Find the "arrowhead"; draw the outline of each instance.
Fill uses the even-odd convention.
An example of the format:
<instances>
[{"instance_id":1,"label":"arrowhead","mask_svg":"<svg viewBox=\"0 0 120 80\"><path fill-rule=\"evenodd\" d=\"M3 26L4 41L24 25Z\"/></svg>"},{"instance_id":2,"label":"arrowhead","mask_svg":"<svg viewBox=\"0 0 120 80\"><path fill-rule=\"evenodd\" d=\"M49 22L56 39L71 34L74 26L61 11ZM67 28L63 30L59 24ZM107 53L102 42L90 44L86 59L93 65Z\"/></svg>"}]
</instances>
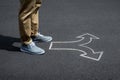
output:
<instances>
[{"instance_id":1,"label":"arrowhead","mask_svg":"<svg viewBox=\"0 0 120 80\"><path fill-rule=\"evenodd\" d=\"M85 33L85 34L78 36L75 38L79 38L88 37L94 39L99 39L99 37L93 35L88 33Z\"/></svg>"},{"instance_id":2,"label":"arrowhead","mask_svg":"<svg viewBox=\"0 0 120 80\"><path fill-rule=\"evenodd\" d=\"M93 54L89 54L85 53L80 55L82 57L90 59L97 61L99 61L101 58L103 54L103 50L102 52L96 52Z\"/></svg>"}]
</instances>

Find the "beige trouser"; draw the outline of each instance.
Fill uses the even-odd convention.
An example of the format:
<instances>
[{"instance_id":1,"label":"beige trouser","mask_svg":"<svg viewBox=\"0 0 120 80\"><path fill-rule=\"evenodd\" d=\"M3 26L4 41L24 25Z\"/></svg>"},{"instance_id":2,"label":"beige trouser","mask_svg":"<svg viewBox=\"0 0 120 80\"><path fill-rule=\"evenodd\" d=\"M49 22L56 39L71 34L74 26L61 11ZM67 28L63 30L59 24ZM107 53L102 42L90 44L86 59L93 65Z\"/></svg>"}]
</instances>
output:
<instances>
[{"instance_id":1,"label":"beige trouser","mask_svg":"<svg viewBox=\"0 0 120 80\"><path fill-rule=\"evenodd\" d=\"M41 0L20 0L20 4L21 2L20 6L19 17L18 15L19 23L19 27L20 35L22 43L27 44L31 43L32 41L31 36L35 36L38 32L39 24L39 15L38 17L39 12L40 11L38 11L41 5Z\"/></svg>"}]
</instances>

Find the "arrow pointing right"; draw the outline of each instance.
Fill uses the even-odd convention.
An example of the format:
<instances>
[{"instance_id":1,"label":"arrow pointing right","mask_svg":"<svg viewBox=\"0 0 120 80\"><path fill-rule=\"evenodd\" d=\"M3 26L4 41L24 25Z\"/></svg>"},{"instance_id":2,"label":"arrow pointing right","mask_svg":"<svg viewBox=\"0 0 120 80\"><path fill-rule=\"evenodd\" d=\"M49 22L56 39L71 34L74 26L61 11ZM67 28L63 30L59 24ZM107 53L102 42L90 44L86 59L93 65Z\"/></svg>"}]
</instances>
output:
<instances>
[{"instance_id":1,"label":"arrow pointing right","mask_svg":"<svg viewBox=\"0 0 120 80\"><path fill-rule=\"evenodd\" d=\"M99 38L91 34L88 33L81 35L76 38L79 38L79 40L73 41L61 41L51 42L49 49L50 50L73 50L78 51L84 53L80 55L82 57L94 60L99 61L101 58L103 54L103 51L97 52L96 52L91 48L86 45L89 44L94 40L92 39L99 39Z\"/></svg>"}]
</instances>

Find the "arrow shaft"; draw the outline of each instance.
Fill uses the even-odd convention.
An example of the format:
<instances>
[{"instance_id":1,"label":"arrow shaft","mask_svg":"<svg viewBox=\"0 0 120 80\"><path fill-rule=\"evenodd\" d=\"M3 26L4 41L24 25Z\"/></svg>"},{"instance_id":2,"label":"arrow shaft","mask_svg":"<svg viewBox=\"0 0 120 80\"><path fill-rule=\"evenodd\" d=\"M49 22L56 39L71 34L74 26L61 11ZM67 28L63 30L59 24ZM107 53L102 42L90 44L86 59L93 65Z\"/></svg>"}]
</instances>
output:
<instances>
[{"instance_id":1,"label":"arrow shaft","mask_svg":"<svg viewBox=\"0 0 120 80\"><path fill-rule=\"evenodd\" d=\"M70 50L74 48L73 45L76 43L71 43L59 42L51 42L51 45L49 49L53 50L58 49L59 50L63 50L61 49L65 50L68 49L66 50Z\"/></svg>"},{"instance_id":2,"label":"arrow shaft","mask_svg":"<svg viewBox=\"0 0 120 80\"><path fill-rule=\"evenodd\" d=\"M52 46L48 49L53 50L73 50L81 52L86 53L90 55L95 53L93 49L89 47L82 45L78 46L78 43L72 43L58 42L52 42L51 45ZM83 44L85 44L84 42Z\"/></svg>"}]
</instances>

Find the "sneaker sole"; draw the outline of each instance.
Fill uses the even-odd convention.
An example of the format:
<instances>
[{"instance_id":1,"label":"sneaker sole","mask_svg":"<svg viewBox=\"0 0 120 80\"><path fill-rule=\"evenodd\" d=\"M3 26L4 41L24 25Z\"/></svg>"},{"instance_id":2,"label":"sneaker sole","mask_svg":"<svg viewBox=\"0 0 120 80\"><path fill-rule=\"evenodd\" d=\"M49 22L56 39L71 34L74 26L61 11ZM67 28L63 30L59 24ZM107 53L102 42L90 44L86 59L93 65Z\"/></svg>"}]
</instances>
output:
<instances>
[{"instance_id":1,"label":"sneaker sole","mask_svg":"<svg viewBox=\"0 0 120 80\"><path fill-rule=\"evenodd\" d=\"M45 52L41 52L40 54L40 52L36 53L27 51L22 49L19 50L22 52L23 52L33 55L37 54L41 55L45 54Z\"/></svg>"}]
</instances>

